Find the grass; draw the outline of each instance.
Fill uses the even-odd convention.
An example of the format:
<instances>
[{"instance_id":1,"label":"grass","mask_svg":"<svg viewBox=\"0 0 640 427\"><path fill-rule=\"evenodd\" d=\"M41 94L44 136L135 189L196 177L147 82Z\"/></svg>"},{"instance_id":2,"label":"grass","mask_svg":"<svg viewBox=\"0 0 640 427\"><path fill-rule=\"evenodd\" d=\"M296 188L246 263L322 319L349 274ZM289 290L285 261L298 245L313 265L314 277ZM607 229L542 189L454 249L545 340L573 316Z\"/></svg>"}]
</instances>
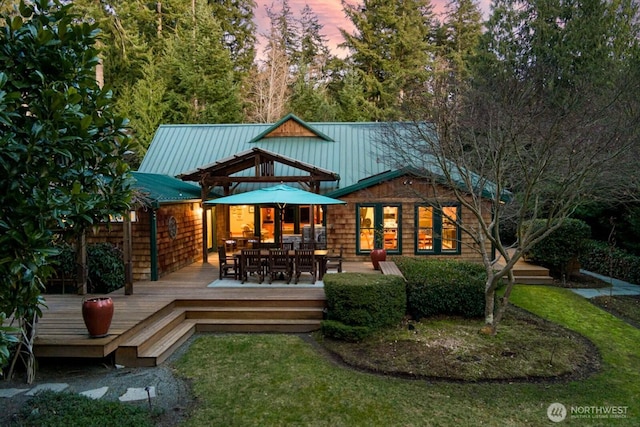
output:
<instances>
[{"instance_id":1,"label":"grass","mask_svg":"<svg viewBox=\"0 0 640 427\"><path fill-rule=\"evenodd\" d=\"M39 393L28 402L21 410L19 419L12 425L18 426L57 427L79 426L88 427L121 426L142 427L155 425L154 420L147 409L115 402L99 400L97 401L78 394L68 393L58 393L50 391L44 391Z\"/></svg>"},{"instance_id":2,"label":"grass","mask_svg":"<svg viewBox=\"0 0 640 427\"><path fill-rule=\"evenodd\" d=\"M591 302L603 309L613 314L617 317L622 318L633 326L640 327L640 297L636 296L602 296L600 297L592 298Z\"/></svg>"},{"instance_id":3,"label":"grass","mask_svg":"<svg viewBox=\"0 0 640 427\"><path fill-rule=\"evenodd\" d=\"M580 297L564 289L530 286L517 286L512 295L512 301L530 311L572 329L589 338L598 347L603 359L603 370L585 380L555 383L542 382L526 383L465 383L406 380L362 373L336 365L299 337L286 335L231 335L205 336L198 339L177 365L179 372L192 379L199 404L186 425L193 426L246 426L295 425L332 426L394 426L398 425L469 426L534 426L551 425L545 412L552 402L561 402L568 408L601 407L611 405L628 407L625 419L579 419L570 417L562 425L638 425L640 421L640 405L636 402L640 392L640 349L640 331L599 309Z\"/></svg>"}]
</instances>

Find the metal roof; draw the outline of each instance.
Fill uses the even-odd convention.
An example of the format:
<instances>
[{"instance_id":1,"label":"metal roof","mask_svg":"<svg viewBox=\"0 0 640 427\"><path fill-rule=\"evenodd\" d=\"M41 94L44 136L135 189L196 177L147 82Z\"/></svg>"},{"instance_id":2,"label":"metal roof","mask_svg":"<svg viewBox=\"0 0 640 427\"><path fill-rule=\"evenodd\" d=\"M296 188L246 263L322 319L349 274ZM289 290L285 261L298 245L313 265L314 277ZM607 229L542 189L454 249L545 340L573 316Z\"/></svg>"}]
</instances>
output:
<instances>
[{"instance_id":1,"label":"metal roof","mask_svg":"<svg viewBox=\"0 0 640 427\"><path fill-rule=\"evenodd\" d=\"M289 115L274 124L256 124L160 125L140 166L139 172L167 175L173 177L190 174L207 167L214 167L223 160L227 160L256 148L338 175L339 181L329 181L320 183L320 192L333 197L338 197L407 173L415 175L420 169L423 175L427 171L437 177L443 177L441 166L430 156L424 154L414 159L416 164L393 168L389 165L394 159L384 141L399 135L404 138L412 138L412 132L401 124L356 122L352 123L327 122L323 123L306 123L293 115ZM310 132L311 136L267 136L284 123L291 120ZM496 185L472 174L474 190L480 189L483 197L493 197ZM295 165L275 164L274 176L295 176L297 171ZM265 186L265 184L242 182L235 187L235 192L246 192ZM230 175L235 176L251 176L255 172L250 168ZM430 133L431 125L426 124L418 131ZM453 178L458 174L452 166L450 172ZM461 178L457 185L465 189L465 184ZM500 198L509 198L508 192L504 192Z\"/></svg>"},{"instance_id":2,"label":"metal roof","mask_svg":"<svg viewBox=\"0 0 640 427\"><path fill-rule=\"evenodd\" d=\"M322 193L353 185L365 178L388 170L389 166L385 164L380 141L384 125L380 123L310 123L309 128L318 132L322 136L314 137L273 137L261 139L257 137L273 128L273 124L222 124L200 125L160 125L139 168L139 172L177 176L195 170L256 147L338 174L340 181L322 183L321 188ZM285 165L283 170L275 171L279 175L286 175L291 173ZM242 191L248 191L257 187L242 183Z\"/></svg>"},{"instance_id":3,"label":"metal roof","mask_svg":"<svg viewBox=\"0 0 640 427\"><path fill-rule=\"evenodd\" d=\"M138 189L151 203L153 207L157 207L163 203L170 203L201 200L201 190L199 186L165 175L149 173L133 172L133 176L136 182L134 188Z\"/></svg>"}]
</instances>

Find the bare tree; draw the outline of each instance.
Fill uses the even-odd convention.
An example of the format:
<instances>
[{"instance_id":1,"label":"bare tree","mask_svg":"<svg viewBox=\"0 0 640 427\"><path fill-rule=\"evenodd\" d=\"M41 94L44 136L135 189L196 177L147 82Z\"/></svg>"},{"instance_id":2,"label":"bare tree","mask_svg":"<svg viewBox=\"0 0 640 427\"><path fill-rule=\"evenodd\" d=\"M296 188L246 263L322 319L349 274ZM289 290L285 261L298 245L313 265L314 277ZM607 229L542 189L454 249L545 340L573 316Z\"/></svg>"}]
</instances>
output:
<instances>
[{"instance_id":1,"label":"bare tree","mask_svg":"<svg viewBox=\"0 0 640 427\"><path fill-rule=\"evenodd\" d=\"M289 96L289 90L291 81L291 77L289 71L289 62L285 53L281 46L274 40L269 41L271 46L268 52L268 57L264 64L253 72L248 97L248 104L249 106L247 115L250 122L271 123L277 121L286 114L286 108Z\"/></svg>"},{"instance_id":2,"label":"bare tree","mask_svg":"<svg viewBox=\"0 0 640 427\"><path fill-rule=\"evenodd\" d=\"M566 57L554 57L555 51L546 45L536 44L537 40L522 42L530 33L513 37L509 51L498 52L506 43L485 43L484 61L467 82L457 78L453 67L436 75L422 95L406 102L415 120L409 124L390 126L381 140L389 154L389 163L396 167L411 167L417 174L450 187L461 207L474 215L475 222L459 224L463 231L473 238L473 249L479 251L487 273L485 288L485 332L494 333L504 314L514 282L512 267L529 249L556 229L583 204L597 200L626 200L630 189L635 187L634 170L637 164L640 111L638 97L640 87L637 73L635 44L629 44L621 57L610 63L605 76L598 64L612 56L578 48L563 55L577 55L573 62ZM517 231L517 241L511 246L506 245L501 235L501 222L509 221ZM497 287L506 282L502 304L495 306ZM543 219L544 227L526 227L528 221ZM571 27L567 24L556 29L560 33ZM500 263L492 256L492 247L497 253ZM558 63L570 64L563 69Z\"/></svg>"}]
</instances>

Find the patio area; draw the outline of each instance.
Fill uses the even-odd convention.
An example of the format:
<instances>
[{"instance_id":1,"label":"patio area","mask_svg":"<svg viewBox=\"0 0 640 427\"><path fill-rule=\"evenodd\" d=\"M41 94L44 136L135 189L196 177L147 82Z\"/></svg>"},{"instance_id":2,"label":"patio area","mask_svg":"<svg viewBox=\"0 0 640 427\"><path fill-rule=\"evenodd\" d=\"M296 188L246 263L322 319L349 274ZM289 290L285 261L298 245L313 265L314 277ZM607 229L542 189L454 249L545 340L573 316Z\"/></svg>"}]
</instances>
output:
<instances>
[{"instance_id":1,"label":"patio area","mask_svg":"<svg viewBox=\"0 0 640 427\"><path fill-rule=\"evenodd\" d=\"M91 296L68 295L45 295L46 307L38 324L38 331L34 350L37 357L74 357L101 358L114 355L116 363L127 366L154 366L161 363L195 332L308 332L319 328L325 305L325 296L322 282L313 284L301 282L297 285L276 281L272 284L241 283L237 281L210 286L217 281L219 274L217 262L206 264L198 262L165 276L154 282L147 281L134 283L133 295L124 295L124 288L109 294L114 303L114 314L108 336L101 338L90 338L83 321L81 310L83 299ZM374 272L370 262L344 262L342 270L347 272Z\"/></svg>"}]
</instances>

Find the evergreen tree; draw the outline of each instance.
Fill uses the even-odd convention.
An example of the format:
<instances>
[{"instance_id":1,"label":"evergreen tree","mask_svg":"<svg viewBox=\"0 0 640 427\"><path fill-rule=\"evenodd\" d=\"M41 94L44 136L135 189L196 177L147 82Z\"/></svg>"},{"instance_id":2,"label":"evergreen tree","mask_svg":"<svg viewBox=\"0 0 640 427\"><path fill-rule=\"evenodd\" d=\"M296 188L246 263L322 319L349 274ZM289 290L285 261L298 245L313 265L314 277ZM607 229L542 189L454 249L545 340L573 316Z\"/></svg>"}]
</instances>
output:
<instances>
[{"instance_id":1,"label":"evergreen tree","mask_svg":"<svg viewBox=\"0 0 640 427\"><path fill-rule=\"evenodd\" d=\"M168 111L169 106L165 99L165 95L167 91L167 84L158 64L154 60L153 55L149 52L147 61L142 71L142 78L138 79L131 87L127 86L120 91L121 95L116 103L116 107L120 113L129 118L132 138L131 148L135 153L135 160L128 162L133 166L137 166L144 156L159 125L163 123Z\"/></svg>"},{"instance_id":2,"label":"evergreen tree","mask_svg":"<svg viewBox=\"0 0 640 427\"><path fill-rule=\"evenodd\" d=\"M252 0L208 0L210 10L213 16L220 24L222 31L222 39L223 43L229 52L231 60L238 75L236 79L239 82L243 79L252 67L255 59L256 51L255 47L256 43L256 26L254 20L254 10L257 4Z\"/></svg>"},{"instance_id":3,"label":"evergreen tree","mask_svg":"<svg viewBox=\"0 0 640 427\"><path fill-rule=\"evenodd\" d=\"M442 53L449 63L453 71L458 77L459 82L467 79L469 75L469 61L476 55L482 32L482 16L478 6L473 0L452 0L448 5L443 25L445 38L442 42Z\"/></svg>"},{"instance_id":4,"label":"evergreen tree","mask_svg":"<svg viewBox=\"0 0 640 427\"><path fill-rule=\"evenodd\" d=\"M320 81L308 78L312 74L307 72L304 66L299 71L297 78L292 87L288 105L289 112L293 113L305 121L321 122L328 121L335 121L337 112L336 106L331 99L324 83Z\"/></svg>"},{"instance_id":5,"label":"evergreen tree","mask_svg":"<svg viewBox=\"0 0 640 427\"><path fill-rule=\"evenodd\" d=\"M375 120L393 120L401 118L400 106L406 94L424 85L430 77L429 70L435 51L431 38L433 36L434 20L431 3L427 0L364 0L361 5L352 5L343 0L344 12L356 28L354 35L341 29L345 41L344 46L350 49L351 53L350 59L362 75L366 98L376 107Z\"/></svg>"},{"instance_id":6,"label":"evergreen tree","mask_svg":"<svg viewBox=\"0 0 640 427\"><path fill-rule=\"evenodd\" d=\"M324 70L331 57L326 36L322 34L323 25L319 23L318 17L313 11L309 5L305 5L302 11L302 15L300 21L301 32L300 47L300 66L305 68L305 72L308 80L322 80L325 76Z\"/></svg>"},{"instance_id":7,"label":"evergreen tree","mask_svg":"<svg viewBox=\"0 0 640 427\"><path fill-rule=\"evenodd\" d=\"M335 101L337 110L336 115L336 120L343 122L360 122L375 121L376 106L366 98L362 77L360 71L348 66L342 62L342 67L337 69L334 68L329 86L330 93Z\"/></svg>"},{"instance_id":8,"label":"evergreen tree","mask_svg":"<svg viewBox=\"0 0 640 427\"><path fill-rule=\"evenodd\" d=\"M280 10L275 10L273 4L266 9L270 22L270 26L268 38L269 40L278 44L278 48L286 54L289 64L298 65L301 53L301 46L300 27L298 22L294 17L290 7L288 0L281 0L281 6ZM265 49L268 50L272 48L272 43L270 42Z\"/></svg>"},{"instance_id":9,"label":"evergreen tree","mask_svg":"<svg viewBox=\"0 0 640 427\"><path fill-rule=\"evenodd\" d=\"M179 26L176 35L168 41L163 61L168 82L167 97L171 108L165 119L170 122L187 123L218 123L239 122L242 118L242 107L238 96L239 90L229 53L221 44L222 31L218 22L213 18L204 0L195 1L195 15L191 14L193 20L183 19L183 24Z\"/></svg>"}]
</instances>

